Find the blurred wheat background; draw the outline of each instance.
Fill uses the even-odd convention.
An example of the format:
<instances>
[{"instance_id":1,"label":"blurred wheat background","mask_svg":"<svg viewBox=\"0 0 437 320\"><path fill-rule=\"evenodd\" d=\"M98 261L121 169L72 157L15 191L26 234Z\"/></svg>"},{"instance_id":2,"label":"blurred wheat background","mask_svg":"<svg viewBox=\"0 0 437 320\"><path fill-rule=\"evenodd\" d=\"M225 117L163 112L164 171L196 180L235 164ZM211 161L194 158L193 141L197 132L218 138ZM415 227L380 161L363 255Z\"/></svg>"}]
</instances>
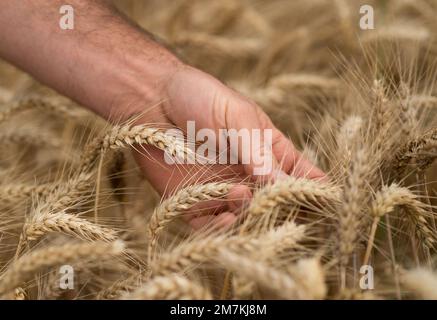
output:
<instances>
[{"instance_id":1,"label":"blurred wheat background","mask_svg":"<svg viewBox=\"0 0 437 320\"><path fill-rule=\"evenodd\" d=\"M173 153L184 152L184 146L166 136L157 128L124 124L111 126L76 104L44 87L6 63L0 62L0 296L5 299L300 299L397 299L414 298L437 299L436 167L432 164L437 155L437 92L435 66L437 55L437 0L348 1L344 0L205 1L195 0L151 1L115 1L120 10L165 43L185 61L207 72L256 101L309 159L329 175L329 183L292 177L262 186L252 185L254 196L245 208L244 218L231 228L219 229L212 226L194 233L181 218L197 203L223 198L234 182L193 184L188 181L185 188L166 199L161 199L141 176L132 157L131 146L141 150L141 144L150 144ZM375 14L375 30L361 30L359 9L362 4L372 4ZM71 265L74 270L74 289L61 289L62 265ZM374 290L363 290L363 265L373 267Z\"/></svg>"}]
</instances>

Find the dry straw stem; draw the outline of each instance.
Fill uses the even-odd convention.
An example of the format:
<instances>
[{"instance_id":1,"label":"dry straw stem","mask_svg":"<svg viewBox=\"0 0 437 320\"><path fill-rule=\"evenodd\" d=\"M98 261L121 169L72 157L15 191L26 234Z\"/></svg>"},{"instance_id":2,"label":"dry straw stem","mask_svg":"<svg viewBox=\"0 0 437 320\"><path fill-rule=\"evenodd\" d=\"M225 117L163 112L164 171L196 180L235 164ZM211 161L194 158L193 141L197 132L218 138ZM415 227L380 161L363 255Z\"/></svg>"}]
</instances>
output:
<instances>
[{"instance_id":1,"label":"dry straw stem","mask_svg":"<svg viewBox=\"0 0 437 320\"><path fill-rule=\"evenodd\" d=\"M338 188L328 183L290 176L286 179L276 181L274 184L270 184L256 192L249 206L248 211L250 215L257 216L271 212L275 208L290 204L307 204L324 205L338 202L340 198L340 193Z\"/></svg>"},{"instance_id":2,"label":"dry straw stem","mask_svg":"<svg viewBox=\"0 0 437 320\"><path fill-rule=\"evenodd\" d=\"M228 270L233 272L257 283L263 287L273 292L279 296L286 299L319 299L323 298L326 292L323 275L320 264L308 264L304 270L299 265L299 272L292 273L291 275L283 271L277 270L266 264L230 251L226 249L220 249L216 261Z\"/></svg>"},{"instance_id":3,"label":"dry straw stem","mask_svg":"<svg viewBox=\"0 0 437 320\"><path fill-rule=\"evenodd\" d=\"M53 113L58 114L70 119L73 118L80 118L88 115L88 113L78 108L74 108L72 103L66 99L62 97L58 96L52 96L48 97L44 96L39 96L35 95L26 97L0 105L0 110L4 110L0 112L0 123L5 121L15 114L22 111L40 108Z\"/></svg>"},{"instance_id":4,"label":"dry straw stem","mask_svg":"<svg viewBox=\"0 0 437 320\"><path fill-rule=\"evenodd\" d=\"M155 263L151 266L152 274L167 274L173 272L180 272L188 269L193 266L198 266L206 262L211 262L217 255L218 250L224 247L239 254L245 254L254 258L267 260L271 257L278 255L288 249L296 248L299 242L305 238L306 227L303 225L298 226L292 222L288 222L282 226L254 237L250 235L243 235L229 236L223 235L206 237L195 241L188 241L165 253L162 253Z\"/></svg>"},{"instance_id":5,"label":"dry straw stem","mask_svg":"<svg viewBox=\"0 0 437 320\"><path fill-rule=\"evenodd\" d=\"M150 244L153 248L160 231L173 220L182 215L196 204L202 202L225 197L229 191L232 185L227 183L209 183L207 184L189 186L179 191L173 196L164 201L154 212L151 217L148 225L150 241Z\"/></svg>"},{"instance_id":6,"label":"dry straw stem","mask_svg":"<svg viewBox=\"0 0 437 320\"><path fill-rule=\"evenodd\" d=\"M51 232L59 232L73 236L88 241L93 240L112 241L116 240L116 231L93 223L85 219L63 212L52 213L42 212L36 212L24 226L24 238L30 241L35 240Z\"/></svg>"},{"instance_id":7,"label":"dry straw stem","mask_svg":"<svg viewBox=\"0 0 437 320\"><path fill-rule=\"evenodd\" d=\"M184 277L175 274L163 277L165 276L160 276L150 279L145 285L131 293L127 294L122 298L132 300L157 300L155 299L164 300L212 300L212 295L205 287L190 280Z\"/></svg>"},{"instance_id":8,"label":"dry straw stem","mask_svg":"<svg viewBox=\"0 0 437 320\"><path fill-rule=\"evenodd\" d=\"M405 287L418 297L422 299L431 300L437 300L437 275L433 272L429 270L421 268L417 268L415 269L409 270L401 272L401 284Z\"/></svg>"},{"instance_id":9,"label":"dry straw stem","mask_svg":"<svg viewBox=\"0 0 437 320\"><path fill-rule=\"evenodd\" d=\"M106 133L103 137L99 137L92 141L87 147L82 156L82 162L81 167L83 171L89 170L100 155L111 149L119 149L129 146L145 144L154 146L164 151L176 161L185 160L193 157L193 152L187 147L185 145L184 141L173 136L168 135L158 129L149 127L145 125L132 126L128 123L127 125L115 126Z\"/></svg>"},{"instance_id":10,"label":"dry straw stem","mask_svg":"<svg viewBox=\"0 0 437 320\"><path fill-rule=\"evenodd\" d=\"M124 243L118 240L110 243L101 242L74 244L67 244L60 246L49 247L37 250L21 257L9 266L0 278L0 294L4 294L18 286L22 283L32 278L34 274L46 268L62 264L66 264L90 259L98 261L104 258L116 255L120 255L124 250Z\"/></svg>"},{"instance_id":11,"label":"dry straw stem","mask_svg":"<svg viewBox=\"0 0 437 320\"><path fill-rule=\"evenodd\" d=\"M400 174L408 167L412 167L413 169L424 170L430 166L433 162L437 156L437 128L433 128L421 136L414 139L410 141L396 154L394 166Z\"/></svg>"}]
</instances>

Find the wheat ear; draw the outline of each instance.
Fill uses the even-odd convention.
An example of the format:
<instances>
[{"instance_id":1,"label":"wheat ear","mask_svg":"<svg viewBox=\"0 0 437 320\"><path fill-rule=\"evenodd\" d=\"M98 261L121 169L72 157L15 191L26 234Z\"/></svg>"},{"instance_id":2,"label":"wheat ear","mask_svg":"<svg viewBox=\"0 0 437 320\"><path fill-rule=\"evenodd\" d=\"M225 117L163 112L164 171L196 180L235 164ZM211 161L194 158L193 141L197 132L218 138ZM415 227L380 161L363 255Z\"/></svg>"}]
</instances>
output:
<instances>
[{"instance_id":1,"label":"wheat ear","mask_svg":"<svg viewBox=\"0 0 437 320\"><path fill-rule=\"evenodd\" d=\"M211 54L218 55L223 55L229 58L237 59L240 58L247 58L255 55L263 49L265 45L264 41L256 38L242 37L231 39L225 37L198 32L190 32L188 33L179 33L174 41L176 45L183 46L190 46L207 51Z\"/></svg>"},{"instance_id":2,"label":"wheat ear","mask_svg":"<svg viewBox=\"0 0 437 320\"><path fill-rule=\"evenodd\" d=\"M64 98L57 96L46 97L42 96L34 95L30 95L32 96L25 97L18 100L6 103L0 105L0 109L5 110L0 113L0 123L5 121L15 114L22 111L40 108L66 117L67 118L81 118L89 114L78 108L72 108L73 104L69 101Z\"/></svg>"},{"instance_id":3,"label":"wheat ear","mask_svg":"<svg viewBox=\"0 0 437 320\"><path fill-rule=\"evenodd\" d=\"M350 257L354 250L358 237L361 225L362 215L362 205L365 199L365 178L368 172L367 153L364 148L360 148L354 152L350 164L349 173L345 180L345 184L342 202L338 212L339 215L338 220L338 241L341 270L341 279L342 289L345 289L345 269Z\"/></svg>"},{"instance_id":4,"label":"wheat ear","mask_svg":"<svg viewBox=\"0 0 437 320\"><path fill-rule=\"evenodd\" d=\"M427 212L425 204L418 200L418 196L412 193L412 191L404 187L399 187L396 183L389 186L384 186L376 193L374 203L373 201L371 212L374 218L364 259L364 264L368 264L378 223L379 223L381 217L394 211L396 206L401 206L405 207L410 219L417 227L417 234L424 240L426 248L434 248L436 240L434 234L429 225L425 217Z\"/></svg>"},{"instance_id":5,"label":"wheat ear","mask_svg":"<svg viewBox=\"0 0 437 320\"><path fill-rule=\"evenodd\" d=\"M270 265L274 265L280 255L292 249L297 248L299 242L304 238L306 230L305 224L297 226L294 222L287 222L277 228L273 228L264 233L259 236L259 245L253 243L253 247L246 250L247 254L261 262L264 262ZM232 278L233 294L238 299L248 299L254 291L255 287L255 282L249 281L243 277L236 275ZM229 248L232 249L236 252L242 252L237 248ZM247 241L247 247L251 246L251 241Z\"/></svg>"},{"instance_id":6,"label":"wheat ear","mask_svg":"<svg viewBox=\"0 0 437 320\"><path fill-rule=\"evenodd\" d=\"M431 165L437 156L437 128L433 128L421 136L414 139L409 142L396 154L395 158L395 162L393 165L396 170L401 174L409 165L420 170L424 170Z\"/></svg>"},{"instance_id":7,"label":"wheat ear","mask_svg":"<svg viewBox=\"0 0 437 320\"><path fill-rule=\"evenodd\" d=\"M39 198L43 198L45 202L49 202L53 204L53 207L59 208L63 206L67 206L75 202L75 197L89 190L92 183L91 182L93 174L81 173L70 178L66 181L52 182L37 185L27 184L9 184L0 187L0 198L8 202L17 202L32 196Z\"/></svg>"},{"instance_id":8,"label":"wheat ear","mask_svg":"<svg viewBox=\"0 0 437 320\"><path fill-rule=\"evenodd\" d=\"M159 276L151 279L144 285L133 292L123 296L124 299L137 300L157 300L155 299L164 300L208 300L212 299L211 293L204 287L184 277L174 274L175 275L163 276Z\"/></svg>"},{"instance_id":9,"label":"wheat ear","mask_svg":"<svg viewBox=\"0 0 437 320\"><path fill-rule=\"evenodd\" d=\"M248 279L252 280L282 297L286 299L306 299L317 298L313 293L311 286L313 286L316 278L323 283L317 283L316 294L323 298L326 291L323 277L321 271L317 272L311 279L311 283L306 283L305 276L310 276L306 272L303 274L301 266L298 271L291 275L283 271L277 270L266 264L232 252L226 249L220 249L217 258L217 262L227 269ZM314 270L306 270L309 272Z\"/></svg>"},{"instance_id":10,"label":"wheat ear","mask_svg":"<svg viewBox=\"0 0 437 320\"><path fill-rule=\"evenodd\" d=\"M150 244L149 252L152 253L160 231L171 221L185 213L197 203L225 197L229 190L231 185L227 183L209 183L207 184L189 186L179 191L173 196L164 201L154 212L151 217L148 225L149 233L149 246Z\"/></svg>"},{"instance_id":11,"label":"wheat ear","mask_svg":"<svg viewBox=\"0 0 437 320\"><path fill-rule=\"evenodd\" d=\"M12 263L0 277L0 295L15 288L23 282L31 278L36 273L43 269L61 264L71 263L91 258L97 260L120 254L124 251L124 243L118 240L110 243L101 242L74 244L68 244L60 246L44 248L30 253L21 257Z\"/></svg>"},{"instance_id":12,"label":"wheat ear","mask_svg":"<svg viewBox=\"0 0 437 320\"><path fill-rule=\"evenodd\" d=\"M39 196L43 196L43 195L48 193L52 188L53 184L49 183L37 185L32 185L23 183L18 184L8 184L0 187L0 198L5 201L11 203L21 201L24 199L28 198L33 195Z\"/></svg>"},{"instance_id":13,"label":"wheat ear","mask_svg":"<svg viewBox=\"0 0 437 320\"><path fill-rule=\"evenodd\" d=\"M97 294L96 299L99 300L110 300L118 298L128 293L136 290L140 286L148 279L148 274L144 274L143 272L138 273L140 274L136 274L122 280L117 281L112 284L108 287L102 290Z\"/></svg>"},{"instance_id":14,"label":"wheat ear","mask_svg":"<svg viewBox=\"0 0 437 320\"><path fill-rule=\"evenodd\" d=\"M81 165L82 171L89 170L96 161L99 156L110 149L118 149L138 144L145 144L157 147L162 150L175 159L175 161L185 160L194 156L192 151L184 145L184 141L173 136L167 134L158 129L149 127L145 125L138 125L136 126L126 125L115 126L111 129L102 137L98 137L89 144L82 155Z\"/></svg>"},{"instance_id":15,"label":"wheat ear","mask_svg":"<svg viewBox=\"0 0 437 320\"><path fill-rule=\"evenodd\" d=\"M200 265L205 262L212 261L217 255L219 249L225 247L234 252L241 254L243 253L257 258L257 259L265 256L265 260L288 249L295 248L298 242L305 238L305 225L297 226L292 221L285 225L266 233L261 234L256 237L248 235L239 235L228 237L224 235L206 237L198 241L188 241L167 252L162 254L151 266L152 274L162 275L174 272L181 272L195 265ZM260 248L264 248L263 249L260 256Z\"/></svg>"},{"instance_id":16,"label":"wheat ear","mask_svg":"<svg viewBox=\"0 0 437 320\"><path fill-rule=\"evenodd\" d=\"M266 186L255 193L248 209L249 215L260 215L271 212L275 207L282 206L289 204L326 204L338 202L340 198L339 189L327 183L324 183L302 178L298 178L290 176L287 179L279 180L272 184Z\"/></svg>"},{"instance_id":17,"label":"wheat ear","mask_svg":"<svg viewBox=\"0 0 437 320\"><path fill-rule=\"evenodd\" d=\"M52 232L59 232L73 236L88 241L93 240L112 241L116 240L116 231L108 228L106 228L74 215L63 212L58 212L56 213L35 213L33 217L24 225L24 235L26 239L31 241L39 238L42 236Z\"/></svg>"}]
</instances>

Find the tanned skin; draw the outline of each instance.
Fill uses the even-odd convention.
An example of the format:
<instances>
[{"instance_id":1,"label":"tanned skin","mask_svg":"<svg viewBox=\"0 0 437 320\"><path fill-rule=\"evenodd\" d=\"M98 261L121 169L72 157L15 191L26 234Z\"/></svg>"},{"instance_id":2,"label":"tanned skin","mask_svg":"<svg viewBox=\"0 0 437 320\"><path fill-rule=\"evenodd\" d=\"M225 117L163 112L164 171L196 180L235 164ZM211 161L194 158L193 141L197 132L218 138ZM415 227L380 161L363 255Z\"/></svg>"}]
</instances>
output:
<instances>
[{"instance_id":1,"label":"tanned skin","mask_svg":"<svg viewBox=\"0 0 437 320\"><path fill-rule=\"evenodd\" d=\"M67 3L74 8L74 30L63 30L59 27L60 7L66 3L62 0L3 0L0 12L0 56L30 74L44 84L53 88L110 121L123 121L136 116L136 123L150 123L186 129L187 121L195 121L196 128L225 129L273 129L273 140L274 172L266 177L274 179L289 174L315 179L324 177L324 173L302 157L290 141L274 126L269 118L254 102L229 88L213 77L184 63L147 33L118 13L109 1L97 0L71 0ZM137 154L136 159L145 176L162 195L173 192L187 181L198 182L216 177L220 179L238 176L242 179L251 179L255 165L211 165L207 166L171 165L165 163L162 151L146 145L146 155ZM228 201L221 207L219 215L212 214L190 217L191 225L197 229L212 220L225 225L233 223L243 201L252 196L248 186L241 184L233 187L228 196Z\"/></svg>"}]
</instances>

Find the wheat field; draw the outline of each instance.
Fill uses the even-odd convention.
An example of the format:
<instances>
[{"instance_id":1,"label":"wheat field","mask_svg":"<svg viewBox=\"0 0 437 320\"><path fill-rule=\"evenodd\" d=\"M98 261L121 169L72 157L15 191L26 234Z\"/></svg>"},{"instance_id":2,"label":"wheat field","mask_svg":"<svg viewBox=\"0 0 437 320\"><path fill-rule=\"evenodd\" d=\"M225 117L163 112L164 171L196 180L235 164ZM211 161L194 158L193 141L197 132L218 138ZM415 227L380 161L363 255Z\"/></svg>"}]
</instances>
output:
<instances>
[{"instance_id":1,"label":"wheat field","mask_svg":"<svg viewBox=\"0 0 437 320\"><path fill-rule=\"evenodd\" d=\"M173 154L188 153L184 143L167 135L158 127L146 124L134 127L131 123L109 124L77 104L47 88L4 62L0 62L0 294L3 299L422 299L437 299L437 232L436 223L437 169L433 163L437 155L437 86L436 82L437 34L437 0L364 1L375 8L375 30L360 30L360 0L292 0L155 1L118 0L119 9L164 42L185 61L209 73L257 102L305 155L328 175L328 182L293 177L262 185L246 182L253 190L253 198L245 205L239 221L227 229L211 225L194 232L182 217L197 214L193 209L199 203L225 200L226 194L237 181L231 177L202 183L188 181L168 198L162 199L142 176L134 161L132 149L147 154L142 146L151 145ZM61 266L70 265L74 271L74 288L62 288ZM369 279L366 266L370 266L373 276Z\"/></svg>"}]
</instances>

